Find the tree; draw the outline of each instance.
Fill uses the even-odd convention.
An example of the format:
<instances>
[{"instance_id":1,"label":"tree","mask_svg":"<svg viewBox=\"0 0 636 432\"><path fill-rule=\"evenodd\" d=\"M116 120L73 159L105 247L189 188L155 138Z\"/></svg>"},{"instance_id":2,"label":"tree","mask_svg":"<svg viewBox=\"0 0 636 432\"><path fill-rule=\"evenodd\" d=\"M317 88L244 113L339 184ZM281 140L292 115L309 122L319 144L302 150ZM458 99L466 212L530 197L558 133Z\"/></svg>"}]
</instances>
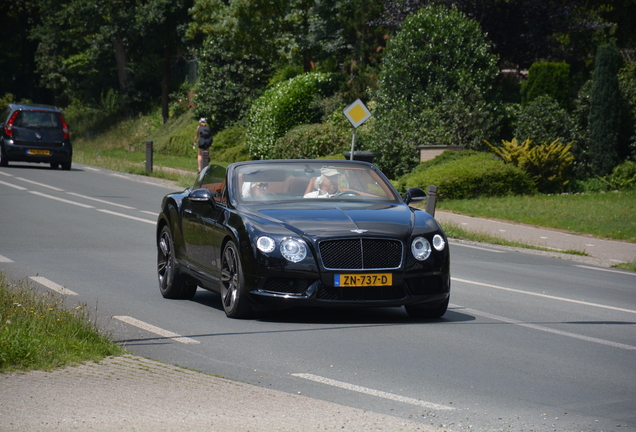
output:
<instances>
[{"instance_id":1,"label":"tree","mask_svg":"<svg viewBox=\"0 0 636 432\"><path fill-rule=\"evenodd\" d=\"M613 45L603 45L598 48L595 64L588 122L588 133L590 149L591 167L594 173L599 176L608 175L619 162L618 141L620 110L620 100L618 76L618 64L619 56L617 48Z\"/></svg>"},{"instance_id":2,"label":"tree","mask_svg":"<svg viewBox=\"0 0 636 432\"><path fill-rule=\"evenodd\" d=\"M387 175L400 175L408 171L417 160L416 151L417 145L443 144L462 145L477 149L482 144L492 123L493 114L486 104L486 96L498 71L496 64L497 57L489 52L489 45L477 22L469 19L461 12L440 6L429 6L408 17L401 30L387 45L383 61L383 68L376 97L377 107L374 112L375 122L373 128L376 136L369 145L378 155L377 162Z\"/></svg>"}]
</instances>

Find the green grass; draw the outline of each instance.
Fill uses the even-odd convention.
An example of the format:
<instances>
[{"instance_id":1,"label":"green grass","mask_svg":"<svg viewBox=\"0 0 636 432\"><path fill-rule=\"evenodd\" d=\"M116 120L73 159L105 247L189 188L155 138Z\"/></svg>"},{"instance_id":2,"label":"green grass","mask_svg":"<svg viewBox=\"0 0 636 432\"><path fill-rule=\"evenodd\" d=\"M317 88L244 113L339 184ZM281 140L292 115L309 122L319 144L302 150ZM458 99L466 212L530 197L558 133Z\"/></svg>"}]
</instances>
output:
<instances>
[{"instance_id":1,"label":"green grass","mask_svg":"<svg viewBox=\"0 0 636 432\"><path fill-rule=\"evenodd\" d=\"M34 288L23 282L11 282L0 271L0 372L20 370L49 370L87 361L98 361L107 356L124 354L125 350L110 340L108 336L99 331L96 324L92 321L85 304L71 307L65 305L61 296L53 293L40 293Z\"/></svg>"},{"instance_id":2,"label":"green grass","mask_svg":"<svg viewBox=\"0 0 636 432\"><path fill-rule=\"evenodd\" d=\"M543 195L444 201L438 202L437 209L459 213L475 217L493 218L564 230L609 239L636 242L636 189L616 192L561 195Z\"/></svg>"}]
</instances>

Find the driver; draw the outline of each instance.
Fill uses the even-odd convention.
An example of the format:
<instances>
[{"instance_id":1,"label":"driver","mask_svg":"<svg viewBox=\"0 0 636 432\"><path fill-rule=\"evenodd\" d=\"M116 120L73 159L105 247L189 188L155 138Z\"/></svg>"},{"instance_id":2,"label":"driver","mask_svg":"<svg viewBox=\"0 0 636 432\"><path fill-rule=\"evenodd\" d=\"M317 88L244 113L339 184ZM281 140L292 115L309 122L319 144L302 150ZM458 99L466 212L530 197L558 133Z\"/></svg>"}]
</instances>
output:
<instances>
[{"instance_id":1,"label":"driver","mask_svg":"<svg viewBox=\"0 0 636 432\"><path fill-rule=\"evenodd\" d=\"M328 198L334 196L340 191L339 184L339 174L337 170L330 168L323 168L321 171L321 175L315 180L314 184L315 190L304 195L304 198Z\"/></svg>"}]
</instances>

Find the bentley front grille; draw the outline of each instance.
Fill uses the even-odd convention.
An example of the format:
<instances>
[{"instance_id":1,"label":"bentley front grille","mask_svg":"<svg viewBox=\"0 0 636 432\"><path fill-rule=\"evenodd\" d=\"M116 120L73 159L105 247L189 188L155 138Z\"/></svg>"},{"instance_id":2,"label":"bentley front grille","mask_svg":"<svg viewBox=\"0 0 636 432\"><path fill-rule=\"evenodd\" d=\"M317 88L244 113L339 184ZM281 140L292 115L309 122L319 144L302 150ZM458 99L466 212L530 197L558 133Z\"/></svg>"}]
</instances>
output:
<instances>
[{"instance_id":1,"label":"bentley front grille","mask_svg":"<svg viewBox=\"0 0 636 432\"><path fill-rule=\"evenodd\" d=\"M319 243L320 254L324 267L331 270L395 269L401 266L403 251L401 242L396 240L378 239L344 239L323 241Z\"/></svg>"}]
</instances>

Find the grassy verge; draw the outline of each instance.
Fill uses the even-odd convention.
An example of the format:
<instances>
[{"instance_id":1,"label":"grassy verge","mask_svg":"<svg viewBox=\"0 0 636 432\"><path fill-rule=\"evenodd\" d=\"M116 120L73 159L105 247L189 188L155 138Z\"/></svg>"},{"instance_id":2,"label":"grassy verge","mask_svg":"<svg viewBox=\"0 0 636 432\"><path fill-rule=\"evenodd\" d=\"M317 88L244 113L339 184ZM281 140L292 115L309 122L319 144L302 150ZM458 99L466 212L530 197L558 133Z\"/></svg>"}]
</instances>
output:
<instances>
[{"instance_id":1,"label":"grassy verge","mask_svg":"<svg viewBox=\"0 0 636 432\"><path fill-rule=\"evenodd\" d=\"M19 370L48 370L90 360L98 361L109 355L122 355L126 351L111 341L109 337L98 330L97 326L91 319L85 305L79 305L73 308L65 306L60 296L56 294L40 293L34 288L22 282L11 282L0 271L0 372Z\"/></svg>"},{"instance_id":2,"label":"grassy verge","mask_svg":"<svg viewBox=\"0 0 636 432\"><path fill-rule=\"evenodd\" d=\"M543 251L563 253L582 256L590 256L586 253L581 251L571 250L566 250L566 251L540 247L519 242L512 241L493 236L487 233L472 231L466 231L458 224L447 222L443 224L443 228L448 237L473 241L495 244L505 246L530 249Z\"/></svg>"},{"instance_id":3,"label":"grassy verge","mask_svg":"<svg viewBox=\"0 0 636 432\"><path fill-rule=\"evenodd\" d=\"M636 242L636 190L607 193L594 193L567 195L543 195L444 201L438 202L437 209L455 212L475 217L494 218L592 235L596 237Z\"/></svg>"}]
</instances>

